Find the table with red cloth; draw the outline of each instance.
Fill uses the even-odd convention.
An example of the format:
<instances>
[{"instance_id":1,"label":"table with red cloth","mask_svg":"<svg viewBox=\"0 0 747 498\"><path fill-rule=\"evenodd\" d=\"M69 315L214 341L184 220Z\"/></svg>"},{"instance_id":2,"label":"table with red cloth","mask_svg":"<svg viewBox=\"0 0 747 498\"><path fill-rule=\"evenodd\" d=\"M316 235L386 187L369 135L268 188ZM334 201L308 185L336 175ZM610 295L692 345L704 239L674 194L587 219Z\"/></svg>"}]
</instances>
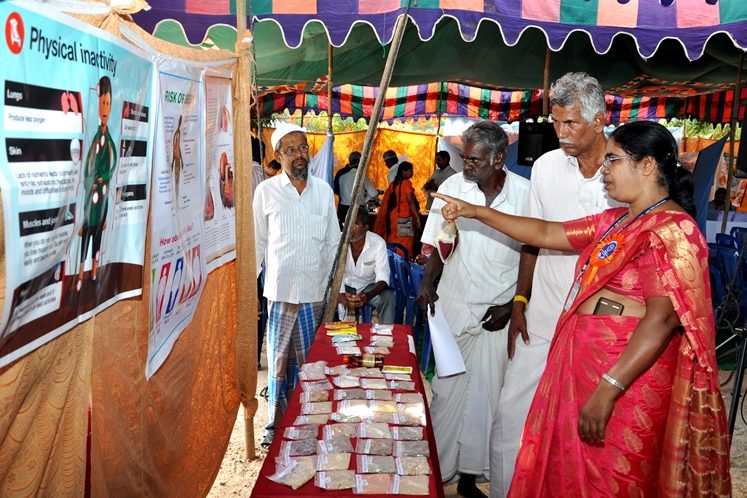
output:
<instances>
[{"instance_id":1,"label":"table with red cloth","mask_svg":"<svg viewBox=\"0 0 747 498\"><path fill-rule=\"evenodd\" d=\"M297 497L309 497L332 496L336 497L359 496L383 497L392 495L375 494L355 495L352 489L338 490L327 490L314 486L314 479L295 490L287 486L276 483L267 478L276 472L275 457L278 456L285 428L292 426L295 420L301 413L300 395L303 391L299 382L290 399L287 410L273 440L250 497L257 498L275 498L280 496ZM416 392L423 395L426 423L423 436L428 442L430 456L428 458L431 469L429 480L429 496L444 497L436 446L422 378L419 371L417 356L410 349L408 337L411 337L411 327L404 325L394 325L393 333L394 347L390 348L390 353L384 357L384 365L411 366L413 370L411 376L415 386L415 391L392 391L396 393L409 393ZM338 355L332 343L332 337L327 335L327 330L322 324L319 328L306 360L307 363L325 360L330 367L342 364L342 356ZM372 324L357 324L357 329L362 338L357 344L362 347L369 344ZM349 468L357 471L355 453L353 454ZM333 400L333 411L339 402ZM352 444L355 448L355 438ZM330 420L329 424L336 423Z\"/></svg>"}]
</instances>

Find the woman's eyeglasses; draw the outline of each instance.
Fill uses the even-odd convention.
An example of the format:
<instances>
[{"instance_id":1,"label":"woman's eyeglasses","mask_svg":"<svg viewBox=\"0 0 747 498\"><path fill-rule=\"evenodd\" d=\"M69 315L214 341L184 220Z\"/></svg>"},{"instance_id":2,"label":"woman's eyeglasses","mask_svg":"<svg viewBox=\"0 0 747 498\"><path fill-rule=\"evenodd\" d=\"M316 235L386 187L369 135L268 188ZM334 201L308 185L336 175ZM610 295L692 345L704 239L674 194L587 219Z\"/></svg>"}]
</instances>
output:
<instances>
[{"instance_id":1,"label":"woman's eyeglasses","mask_svg":"<svg viewBox=\"0 0 747 498\"><path fill-rule=\"evenodd\" d=\"M607 155L602 162L601 166L607 169L611 168L614 162L624 159L628 157L627 155L615 156L617 155Z\"/></svg>"}]
</instances>

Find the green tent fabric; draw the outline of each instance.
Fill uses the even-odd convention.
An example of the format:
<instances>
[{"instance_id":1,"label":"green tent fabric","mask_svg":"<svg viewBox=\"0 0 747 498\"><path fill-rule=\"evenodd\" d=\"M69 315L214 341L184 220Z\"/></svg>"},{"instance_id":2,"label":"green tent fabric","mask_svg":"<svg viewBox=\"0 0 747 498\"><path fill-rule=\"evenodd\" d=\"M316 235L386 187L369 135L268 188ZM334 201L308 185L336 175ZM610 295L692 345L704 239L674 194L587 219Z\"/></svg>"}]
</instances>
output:
<instances>
[{"instance_id":1,"label":"green tent fabric","mask_svg":"<svg viewBox=\"0 0 747 498\"><path fill-rule=\"evenodd\" d=\"M464 42L455 21L446 18L438 24L432 39L421 41L416 26L408 24L390 86L404 86L426 82L453 81L503 88L526 89L542 88L547 41L540 29L528 28L514 47L505 44L497 26L491 22L483 24L472 42ZM717 91L735 82L740 52L726 33L715 34L706 45L703 55L695 61L689 61L680 43L674 40L663 40L652 58L644 59L639 55L634 39L626 35L616 36L607 54L596 54L586 32L573 32L560 51L551 53L550 75L551 81L569 71L586 71L598 78L605 89L614 93L622 93L637 81L654 80L660 82L662 87L673 89L668 95L699 94ZM305 27L302 44L294 50L286 46L280 29L274 21L256 22L252 27L257 67L257 86L312 85L327 74L328 36L321 23L312 21ZM369 25L360 24L352 27L344 44L334 50L333 84L378 85L389 47L382 45ZM224 24L210 27L201 46L232 49L235 41L235 29ZM159 23L154 32L155 36L178 44L191 45L178 21L166 20Z\"/></svg>"}]
</instances>

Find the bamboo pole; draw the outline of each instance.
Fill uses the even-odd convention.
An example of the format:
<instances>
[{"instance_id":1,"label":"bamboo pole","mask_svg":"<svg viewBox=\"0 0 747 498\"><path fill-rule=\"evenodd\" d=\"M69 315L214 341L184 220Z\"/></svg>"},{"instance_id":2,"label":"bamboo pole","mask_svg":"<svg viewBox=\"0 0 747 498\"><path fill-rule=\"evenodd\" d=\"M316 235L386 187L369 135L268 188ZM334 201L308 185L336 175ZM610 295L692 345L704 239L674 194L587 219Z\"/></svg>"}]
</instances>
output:
<instances>
[{"instance_id":1,"label":"bamboo pole","mask_svg":"<svg viewBox=\"0 0 747 498\"><path fill-rule=\"evenodd\" d=\"M720 233L725 233L727 228L728 214L731 207L731 184L733 173L735 141L736 126L741 100L741 85L744 60L744 51L740 55L737 71L737 78L735 84L734 96L732 106L730 121L729 156L729 164L727 170L727 200L722 220ZM745 146L745 142L741 142L740 147Z\"/></svg>"},{"instance_id":2,"label":"bamboo pole","mask_svg":"<svg viewBox=\"0 0 747 498\"><path fill-rule=\"evenodd\" d=\"M549 87L550 75L551 53L550 46L546 47L545 61L544 63L543 86L542 109L542 113L544 117L549 116Z\"/></svg>"},{"instance_id":3,"label":"bamboo pole","mask_svg":"<svg viewBox=\"0 0 747 498\"><path fill-rule=\"evenodd\" d=\"M322 322L327 322L332 320L336 306L337 298L344 272L348 246L352 230L353 223L350 221L356 219L361 196L364 178L366 177L369 164L370 155L378 123L381 117L385 94L390 82L397 56L406 27L411 0L408 1L404 14L399 17L396 23L392 41L380 82L379 90L369 122L359 165L355 177L351 199L351 204L344 223L343 232L337 251L325 294L322 317ZM384 215L383 211L380 215Z\"/></svg>"},{"instance_id":4,"label":"bamboo pole","mask_svg":"<svg viewBox=\"0 0 747 498\"><path fill-rule=\"evenodd\" d=\"M333 114L332 99L333 77L333 47L331 43L328 46L328 79L327 86L328 108L328 132L331 133L333 132Z\"/></svg>"},{"instance_id":5,"label":"bamboo pole","mask_svg":"<svg viewBox=\"0 0 747 498\"><path fill-rule=\"evenodd\" d=\"M238 62L234 79L234 161L236 166L235 185L237 196L241 201L236 203L237 281L236 285L238 314L237 319L237 344L236 359L237 379L242 405L244 409L244 429L247 460L256 459L254 425L254 417L258 408L258 402L256 398L257 376L257 326L256 313L248 312L256 308L256 275L253 240L253 228L251 204L252 166L251 147L247 146L250 129L250 114L251 36L247 29L246 3L240 0L236 5L236 19L237 33L236 50Z\"/></svg>"}]
</instances>

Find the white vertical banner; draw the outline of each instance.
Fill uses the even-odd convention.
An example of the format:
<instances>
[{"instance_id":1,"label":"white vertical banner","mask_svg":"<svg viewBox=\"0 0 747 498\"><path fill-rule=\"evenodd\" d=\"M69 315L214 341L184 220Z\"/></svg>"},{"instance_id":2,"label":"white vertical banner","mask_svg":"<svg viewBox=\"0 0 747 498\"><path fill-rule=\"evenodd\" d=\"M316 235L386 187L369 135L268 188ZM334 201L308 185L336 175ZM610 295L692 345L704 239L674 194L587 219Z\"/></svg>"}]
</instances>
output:
<instances>
[{"instance_id":1,"label":"white vertical banner","mask_svg":"<svg viewBox=\"0 0 747 498\"><path fill-rule=\"evenodd\" d=\"M203 228L205 169L204 137L205 137L203 68L191 66L186 63L157 55L156 60L158 103L156 139L154 143L151 238L151 298L149 319L150 327L145 377L150 378L164 362L182 331L191 322L203 288L207 273L203 248Z\"/></svg>"},{"instance_id":2,"label":"white vertical banner","mask_svg":"<svg viewBox=\"0 0 747 498\"><path fill-rule=\"evenodd\" d=\"M213 70L208 70L205 77L205 108L206 152L205 201L203 212L204 222L204 251L207 268L210 271L236 258L236 228L234 180L236 172L234 167L232 95L230 74L220 73Z\"/></svg>"}]
</instances>

